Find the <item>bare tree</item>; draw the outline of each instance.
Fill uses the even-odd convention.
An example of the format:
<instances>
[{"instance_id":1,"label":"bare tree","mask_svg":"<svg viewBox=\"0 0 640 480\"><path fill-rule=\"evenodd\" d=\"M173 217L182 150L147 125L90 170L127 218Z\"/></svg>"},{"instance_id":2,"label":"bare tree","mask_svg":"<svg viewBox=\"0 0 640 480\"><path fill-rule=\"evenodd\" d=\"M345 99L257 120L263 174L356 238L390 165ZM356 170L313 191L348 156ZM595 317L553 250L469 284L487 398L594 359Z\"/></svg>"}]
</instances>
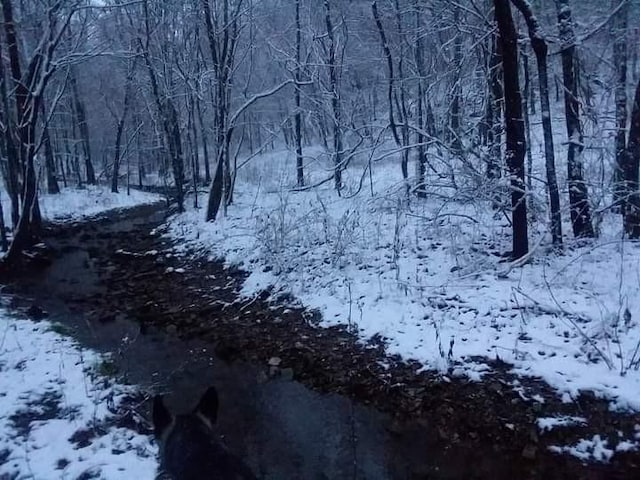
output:
<instances>
[{"instance_id":1,"label":"bare tree","mask_svg":"<svg viewBox=\"0 0 640 480\"><path fill-rule=\"evenodd\" d=\"M114 193L118 193L118 185L122 148L122 138L125 124L131 103L131 96L132 84L135 67L135 60L131 60L129 63L123 96L122 111L117 122L114 155L112 170L111 185L111 191Z\"/></svg>"},{"instance_id":2,"label":"bare tree","mask_svg":"<svg viewBox=\"0 0 640 480\"><path fill-rule=\"evenodd\" d=\"M91 146L85 106L79 91L77 79L77 74L74 67L70 67L69 79L69 83L72 95L73 103L73 109L75 117L75 121L81 136L81 142L85 165L86 180L88 184L96 184L95 170L93 164L91 156Z\"/></svg>"},{"instance_id":3,"label":"bare tree","mask_svg":"<svg viewBox=\"0 0 640 480\"><path fill-rule=\"evenodd\" d=\"M333 127L333 145L334 167L334 186L339 195L342 188L342 169L344 168L342 164L343 145L341 113L339 81L339 68L337 56L337 48L331 10L331 0L324 0L326 30L328 41L328 53L327 64L329 72L329 93L331 100Z\"/></svg>"},{"instance_id":4,"label":"bare tree","mask_svg":"<svg viewBox=\"0 0 640 480\"><path fill-rule=\"evenodd\" d=\"M587 185L584 178L583 163L581 155L584 149L582 127L580 119L580 103L578 97L578 84L576 68L577 57L576 52L576 41L571 10L569 6L569 0L555 0L558 14L558 27L560 36L563 77L565 113L568 141L568 158L567 162L568 170L570 213L574 236L578 238L583 237L594 237L594 232L591 219L591 208L589 202Z\"/></svg>"},{"instance_id":5,"label":"bare tree","mask_svg":"<svg viewBox=\"0 0 640 480\"><path fill-rule=\"evenodd\" d=\"M628 192L624 180L624 165L626 154L626 126L628 113L627 108L627 39L628 5L625 1L615 16L612 29L613 41L613 64L616 74L615 95L616 117L615 154L614 187L614 204L619 207L621 214L625 211L624 203Z\"/></svg>"},{"instance_id":6,"label":"bare tree","mask_svg":"<svg viewBox=\"0 0 640 480\"><path fill-rule=\"evenodd\" d=\"M175 104L166 87L161 89L155 67L152 61L150 52L152 31L150 25L151 19L147 0L143 0L144 16L144 30L145 40L143 45L142 39L138 38L138 43L146 64L150 80L152 92L161 121L170 156L176 191L176 199L179 211L184 211L184 164L183 149L178 114Z\"/></svg>"},{"instance_id":7,"label":"bare tree","mask_svg":"<svg viewBox=\"0 0 640 480\"><path fill-rule=\"evenodd\" d=\"M231 89L234 66L243 16L243 0L223 0L215 3L213 9L210 0L202 0L204 11L207 34L213 65L213 70L215 83L214 100L216 139L216 165L211 183L206 218L210 222L216 218L224 193L225 207L232 202L231 183L230 146L233 131L229 126L229 121L231 106Z\"/></svg>"},{"instance_id":8,"label":"bare tree","mask_svg":"<svg viewBox=\"0 0 640 480\"><path fill-rule=\"evenodd\" d=\"M46 21L42 35L30 56L21 51L11 0L1 0L4 23L4 30L14 88L14 109L16 117L12 134L15 138L17 157L23 172L23 181L20 214L5 261L9 264L16 262L22 251L38 237L41 221L38 200L37 182L34 159L36 153L38 117L41 110L41 104L46 87L55 69L54 53L75 11L76 4L66 5L60 1L51 2L46 9ZM22 58L26 58L24 73L21 64ZM67 6L67 12L62 11Z\"/></svg>"},{"instance_id":9,"label":"bare tree","mask_svg":"<svg viewBox=\"0 0 640 480\"><path fill-rule=\"evenodd\" d=\"M632 111L626 155L627 157L624 162L624 178L627 191L628 199L625 203L624 220L625 231L630 238L635 239L640 238L640 184L639 179L640 157L640 80L636 89Z\"/></svg>"},{"instance_id":10,"label":"bare tree","mask_svg":"<svg viewBox=\"0 0 640 480\"><path fill-rule=\"evenodd\" d=\"M302 144L302 124L301 95L300 86L296 84L295 91L295 113L294 120L295 124L294 128L296 153L296 169L297 183L298 187L304 187L304 164ZM301 53L302 43L302 29L300 15L300 8L301 0L296 0L295 11L296 35L296 54L295 79L298 84L302 81L302 57Z\"/></svg>"},{"instance_id":11,"label":"bare tree","mask_svg":"<svg viewBox=\"0 0 640 480\"><path fill-rule=\"evenodd\" d=\"M500 34L503 56L503 66L505 106L506 148L506 158L511 178L512 229L513 233L512 241L513 245L512 256L516 259L520 258L528 253L528 234L524 162L526 146L523 120L522 115L522 101L519 83L517 50L517 34L513 20L509 0L494 0L496 18Z\"/></svg>"},{"instance_id":12,"label":"bare tree","mask_svg":"<svg viewBox=\"0 0 640 480\"><path fill-rule=\"evenodd\" d=\"M539 93L541 109L541 116L543 131L547 187L549 198L551 225L552 240L555 245L562 245L562 230L559 193L556 174L554 146L551 119L551 114L549 98L548 75L548 68L547 61L548 49L546 41L541 31L538 21L528 3L523 0L512 0L514 4L523 15L527 25L530 39L536 58L538 69Z\"/></svg>"}]
</instances>

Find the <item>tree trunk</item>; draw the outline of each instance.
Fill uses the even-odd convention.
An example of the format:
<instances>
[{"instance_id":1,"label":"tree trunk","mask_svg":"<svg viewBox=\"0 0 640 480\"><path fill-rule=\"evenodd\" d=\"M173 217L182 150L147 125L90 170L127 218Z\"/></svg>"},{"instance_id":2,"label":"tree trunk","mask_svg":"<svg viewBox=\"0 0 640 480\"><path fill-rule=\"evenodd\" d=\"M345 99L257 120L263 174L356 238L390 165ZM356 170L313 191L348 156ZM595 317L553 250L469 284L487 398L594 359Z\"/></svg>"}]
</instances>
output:
<instances>
[{"instance_id":1,"label":"tree trunk","mask_svg":"<svg viewBox=\"0 0 640 480\"><path fill-rule=\"evenodd\" d=\"M640 80L636 89L632 111L626 156L623 169L625 182L628 190L628 200L625 204L624 221L624 228L629 237L633 239L640 239L640 203L639 180L640 152Z\"/></svg>"},{"instance_id":2,"label":"tree trunk","mask_svg":"<svg viewBox=\"0 0 640 480\"><path fill-rule=\"evenodd\" d=\"M453 137L451 144L452 150L456 156L462 156L461 128L462 90L461 86L462 64L463 53L462 37L461 32L457 32L454 42L454 59L453 59L455 74L454 84L452 90L451 119L451 133ZM456 5L454 7L454 22L456 26L460 24L460 7Z\"/></svg>"},{"instance_id":3,"label":"tree trunk","mask_svg":"<svg viewBox=\"0 0 640 480\"><path fill-rule=\"evenodd\" d=\"M208 40L212 57L216 83L216 87L212 94L215 109L216 149L217 164L210 190L206 220L211 221L215 220L220 205L218 197L222 198L224 192L224 204L225 208L232 203L231 183L232 183L230 159L228 146L231 140L232 128L229 124L231 85L235 52L238 39L238 20L240 13L241 1L237 3L232 12L229 0L221 0L216 4L222 6L222 15L213 15L210 0L202 0ZM221 178L216 178L220 172ZM221 189L218 193L217 188Z\"/></svg>"},{"instance_id":4,"label":"tree trunk","mask_svg":"<svg viewBox=\"0 0 640 480\"><path fill-rule=\"evenodd\" d=\"M216 163L213 179L210 186L206 216L206 221L214 221L219 210L222 198L223 188L223 171L222 151L220 151Z\"/></svg>"},{"instance_id":5,"label":"tree trunk","mask_svg":"<svg viewBox=\"0 0 640 480\"><path fill-rule=\"evenodd\" d=\"M627 32L628 4L624 3L618 12L614 20L615 24L612 30L613 38L613 62L616 74L615 96L616 114L615 159L613 201L620 213L624 213L625 209L624 205L626 196L629 192L625 186L624 177L624 167L626 152L626 125L628 113L627 108L627 95L626 91L627 77Z\"/></svg>"},{"instance_id":6,"label":"tree trunk","mask_svg":"<svg viewBox=\"0 0 640 480\"><path fill-rule=\"evenodd\" d=\"M296 108L294 120L295 124L294 128L295 132L296 156L297 187L304 187L304 163L302 145L302 134L301 125L302 121L301 102L301 95L299 82L301 81L301 32L300 9L300 4L301 0L296 0L295 12L296 20L296 70L295 77L297 85L295 87L295 108Z\"/></svg>"},{"instance_id":7,"label":"tree trunk","mask_svg":"<svg viewBox=\"0 0 640 480\"><path fill-rule=\"evenodd\" d=\"M417 115L418 129L422 131L426 129L424 118L424 105L425 101L424 96L424 80L426 77L426 72L424 64L424 49L422 31L422 21L421 17L422 13L420 2L416 0L414 4L415 12L415 58L418 75L417 85L418 89L417 108ZM417 150L417 172L416 193L419 198L426 198L426 147L424 144L428 138L420 132L417 136L418 149Z\"/></svg>"},{"instance_id":8,"label":"tree trunk","mask_svg":"<svg viewBox=\"0 0 640 480\"><path fill-rule=\"evenodd\" d=\"M8 242L5 224L4 218L4 214L1 199L0 197L0 247L4 253L8 250Z\"/></svg>"},{"instance_id":9,"label":"tree trunk","mask_svg":"<svg viewBox=\"0 0 640 480\"><path fill-rule=\"evenodd\" d=\"M494 0L495 14L499 29L502 48L505 106L506 148L506 158L511 178L511 196L512 210L513 246L512 257L517 260L528 253L528 234L524 162L526 145L524 127L522 115L522 100L519 86L517 48L517 34L513 20L509 0Z\"/></svg>"},{"instance_id":10,"label":"tree trunk","mask_svg":"<svg viewBox=\"0 0 640 480\"><path fill-rule=\"evenodd\" d=\"M490 38L491 44L491 50L489 62L489 93L490 99L487 103L487 120L488 126L487 137L487 141L489 148L489 156L487 166L487 178L491 181L501 177L501 165L499 160L501 157L501 148L502 126L501 121L504 99L504 95L501 81L502 57L499 35L498 33ZM500 200L496 198L493 204L498 204Z\"/></svg>"},{"instance_id":11,"label":"tree trunk","mask_svg":"<svg viewBox=\"0 0 640 480\"><path fill-rule=\"evenodd\" d=\"M198 120L200 125L201 132L200 136L202 140L203 152L204 165L205 171L205 181L207 185L211 182L210 165L208 146L206 131L205 124L204 126L202 111L199 98L196 101L196 108L198 116Z\"/></svg>"},{"instance_id":12,"label":"tree trunk","mask_svg":"<svg viewBox=\"0 0 640 480\"><path fill-rule=\"evenodd\" d=\"M338 83L338 69L336 55L336 42L334 36L334 28L332 22L330 0L324 0L325 12L325 19L327 34L329 41L328 64L329 72L331 101L333 118L333 139L334 161L334 184L339 196L342 188L342 151L343 147L342 138L340 101Z\"/></svg>"},{"instance_id":13,"label":"tree trunk","mask_svg":"<svg viewBox=\"0 0 640 480\"><path fill-rule=\"evenodd\" d=\"M390 128L396 145L402 149L401 158L401 169L406 188L407 195L410 187L408 183L408 147L408 127L406 124L406 111L404 93L401 92L401 97L399 100L395 86L398 79L402 82L401 62L398 66L399 74L397 79L394 70L394 63L384 27L377 8L377 3L375 0L372 4L372 12L379 34L387 65L388 82L387 85L387 94ZM399 34L401 33L400 26L399 5L395 2ZM396 122L396 114L401 125L400 129Z\"/></svg>"},{"instance_id":14,"label":"tree trunk","mask_svg":"<svg viewBox=\"0 0 640 480\"><path fill-rule=\"evenodd\" d=\"M116 133L115 146L112 175L111 182L111 189L112 193L118 193L118 185L121 156L121 150L122 136L124 128L126 117L126 111L127 107L126 106L118 122ZM127 94L125 92L125 104L128 103Z\"/></svg>"},{"instance_id":15,"label":"tree trunk","mask_svg":"<svg viewBox=\"0 0 640 480\"><path fill-rule=\"evenodd\" d=\"M80 132L84 155L86 174L86 182L92 185L96 184L95 170L94 169L91 157L91 151L88 126L86 119L86 113L84 105L81 98L77 84L77 80L74 68L71 66L69 76L69 86L70 84L73 99L74 109L77 124Z\"/></svg>"},{"instance_id":16,"label":"tree trunk","mask_svg":"<svg viewBox=\"0 0 640 480\"><path fill-rule=\"evenodd\" d=\"M532 180L533 176L533 161L530 128L530 122L528 110L528 104L529 92L531 87L530 80L528 54L526 51L526 46L524 46L522 52L524 81L524 87L522 96L523 106L523 114L525 133L525 137L527 146L526 150L527 166L527 187L529 191L533 190Z\"/></svg>"},{"instance_id":17,"label":"tree trunk","mask_svg":"<svg viewBox=\"0 0 640 480\"><path fill-rule=\"evenodd\" d=\"M42 133L45 156L45 166L48 194L59 194L60 190L59 185L57 180L55 160L52 144L50 136L47 116L45 111L44 102L42 102L41 107L43 122L43 129Z\"/></svg>"},{"instance_id":18,"label":"tree trunk","mask_svg":"<svg viewBox=\"0 0 640 480\"><path fill-rule=\"evenodd\" d=\"M554 146L551 119L548 78L547 58L548 48L540 30L539 24L528 3L521 0L512 0L514 4L520 11L524 17L528 27L529 34L536 59L538 68L538 77L540 93L541 116L543 130L546 174L550 208L552 241L555 246L562 246L562 230L559 193L556 174Z\"/></svg>"},{"instance_id":19,"label":"tree trunk","mask_svg":"<svg viewBox=\"0 0 640 480\"><path fill-rule=\"evenodd\" d=\"M11 221L14 228L17 226L19 218L20 200L20 166L18 156L18 151L13 138L11 124L11 109L7 89L7 78L4 69L4 63L1 59L2 53L2 43L0 40L0 100L2 103L2 110L6 123L3 133L4 141L5 155L7 159L7 168L4 172L7 192L11 202Z\"/></svg>"},{"instance_id":20,"label":"tree trunk","mask_svg":"<svg viewBox=\"0 0 640 480\"><path fill-rule=\"evenodd\" d=\"M19 161L24 173L20 214L11 244L6 255L6 262L10 264L15 262L23 250L34 242L39 233L41 221L37 195L37 185L34 161L36 138L36 128L40 106L42 90L35 93L29 90L38 72L38 67L47 60L43 58L41 53L34 57L28 65L26 78L23 78L20 63L21 55L19 49L16 30L14 21L12 4L10 0L1 0L4 19L4 30L7 43L14 88L15 109L17 121L15 131L18 142L16 150L18 154Z\"/></svg>"},{"instance_id":21,"label":"tree trunk","mask_svg":"<svg viewBox=\"0 0 640 480\"><path fill-rule=\"evenodd\" d=\"M575 45L575 36L573 28L571 11L567 0L555 0L558 12L558 22L561 44L561 50L564 90L564 98L566 122L569 146L568 151L568 176L571 220L575 238L595 236L592 225L587 186L584 180L583 165L581 156L584 147L582 129L580 120L578 94L578 84L575 69L576 60Z\"/></svg>"}]
</instances>

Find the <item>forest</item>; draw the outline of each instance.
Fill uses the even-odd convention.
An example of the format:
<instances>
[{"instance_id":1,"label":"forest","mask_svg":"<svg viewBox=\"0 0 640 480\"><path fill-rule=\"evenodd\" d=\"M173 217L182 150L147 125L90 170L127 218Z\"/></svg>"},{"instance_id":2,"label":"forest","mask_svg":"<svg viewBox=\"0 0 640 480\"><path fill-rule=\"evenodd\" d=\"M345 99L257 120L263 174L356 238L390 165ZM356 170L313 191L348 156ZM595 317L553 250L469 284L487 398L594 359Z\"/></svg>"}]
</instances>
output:
<instances>
[{"instance_id":1,"label":"forest","mask_svg":"<svg viewBox=\"0 0 640 480\"><path fill-rule=\"evenodd\" d=\"M206 401L213 402L221 434L260 478L475 478L632 478L640 463L640 113L640 1L627 0L0 0L0 478L151 478L157 453L170 474L162 431L156 412L171 413L153 394L174 396L173 405L187 408L212 384L194 413L207 417ZM65 429L69 441L47 446L56 427ZM47 451L37 466L21 449ZM77 355L90 359L73 369ZM324 425L318 405L330 412Z\"/></svg>"}]
</instances>

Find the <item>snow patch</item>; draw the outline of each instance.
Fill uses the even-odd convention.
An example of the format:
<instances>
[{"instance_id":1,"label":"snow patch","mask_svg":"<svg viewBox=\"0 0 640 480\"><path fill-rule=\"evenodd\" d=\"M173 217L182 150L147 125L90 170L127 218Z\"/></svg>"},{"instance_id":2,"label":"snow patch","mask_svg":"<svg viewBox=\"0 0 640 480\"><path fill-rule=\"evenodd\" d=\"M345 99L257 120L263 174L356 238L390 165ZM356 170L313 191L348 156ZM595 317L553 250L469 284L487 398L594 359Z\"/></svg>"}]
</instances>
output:
<instances>
[{"instance_id":1,"label":"snow patch","mask_svg":"<svg viewBox=\"0 0 640 480\"><path fill-rule=\"evenodd\" d=\"M94 352L81 348L70 339L55 332L56 327L45 321L35 322L14 317L0 307L0 404L0 452L8 457L0 464L0 478L78 478L93 474L92 478L110 480L136 478L152 478L156 467L156 448L150 438L127 429L108 426L121 402L134 391L98 374L100 364L109 359Z\"/></svg>"}]
</instances>

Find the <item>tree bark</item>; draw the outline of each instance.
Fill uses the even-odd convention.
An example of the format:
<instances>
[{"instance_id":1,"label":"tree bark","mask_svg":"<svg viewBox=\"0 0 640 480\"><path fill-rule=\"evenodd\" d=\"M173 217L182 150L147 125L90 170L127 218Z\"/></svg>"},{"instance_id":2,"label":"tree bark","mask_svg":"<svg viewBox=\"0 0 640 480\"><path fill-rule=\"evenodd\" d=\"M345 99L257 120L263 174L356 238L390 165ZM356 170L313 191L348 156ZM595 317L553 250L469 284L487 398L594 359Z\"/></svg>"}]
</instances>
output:
<instances>
[{"instance_id":1,"label":"tree bark","mask_svg":"<svg viewBox=\"0 0 640 480\"><path fill-rule=\"evenodd\" d=\"M91 157L91 150L88 126L86 118L86 111L78 89L76 74L74 68L70 67L69 84L71 89L75 116L81 137L81 141L84 153L86 177L86 182L92 185L96 184L95 170L94 169Z\"/></svg>"},{"instance_id":2,"label":"tree bark","mask_svg":"<svg viewBox=\"0 0 640 480\"><path fill-rule=\"evenodd\" d=\"M523 15L527 25L532 46L537 61L542 124L543 130L547 186L549 198L551 223L552 243L557 246L562 246L562 229L559 194L556 172L554 146L551 119L548 78L547 58L548 50L547 44L540 30L539 24L528 3L522 0L511 0Z\"/></svg>"},{"instance_id":3,"label":"tree bark","mask_svg":"<svg viewBox=\"0 0 640 480\"><path fill-rule=\"evenodd\" d=\"M527 46L523 46L522 54L524 79L524 86L522 94L524 127L525 129L525 137L527 146L526 150L527 166L527 187L529 191L533 190L532 180L533 176L533 157L531 147L530 120L528 110L528 100L531 87L530 81L529 62L529 57L526 51Z\"/></svg>"},{"instance_id":4,"label":"tree bark","mask_svg":"<svg viewBox=\"0 0 640 480\"><path fill-rule=\"evenodd\" d=\"M616 75L615 94L616 116L615 155L615 163L613 197L613 202L622 214L625 210L625 199L629 191L625 183L624 166L626 154L626 125L628 113L627 108L627 95L626 91L627 77L627 32L628 4L624 3L616 15L612 32L614 37L613 44L613 62Z\"/></svg>"},{"instance_id":5,"label":"tree bark","mask_svg":"<svg viewBox=\"0 0 640 480\"><path fill-rule=\"evenodd\" d=\"M43 121L42 133L45 156L45 167L47 183L48 194L59 194L60 190L57 178L54 153L50 136L47 116L45 111L44 102L42 102L41 106Z\"/></svg>"},{"instance_id":6,"label":"tree bark","mask_svg":"<svg viewBox=\"0 0 640 480\"><path fill-rule=\"evenodd\" d=\"M4 253L8 250L8 241L5 224L4 218L4 214L1 199L0 197L0 247Z\"/></svg>"},{"instance_id":7,"label":"tree bark","mask_svg":"<svg viewBox=\"0 0 640 480\"><path fill-rule=\"evenodd\" d=\"M125 88L123 106L123 110L117 125L115 143L112 177L111 190L114 193L118 193L118 181L121 159L121 151L122 137L129 107L130 88L128 82Z\"/></svg>"},{"instance_id":8,"label":"tree bark","mask_svg":"<svg viewBox=\"0 0 640 480\"><path fill-rule=\"evenodd\" d=\"M232 128L229 124L231 84L234 60L238 36L238 22L243 2L240 0L235 4L235 8L231 11L230 0L220 0L218 5L222 5L222 18L214 14L210 0L202 0L208 41L212 58L216 87L212 94L214 98L216 139L216 156L217 162L213 180L211 185L206 216L206 221L214 221L217 215L223 195L225 209L232 201L229 145L231 140ZM221 178L216 177L221 174Z\"/></svg>"},{"instance_id":9,"label":"tree bark","mask_svg":"<svg viewBox=\"0 0 640 480\"><path fill-rule=\"evenodd\" d=\"M301 64L302 60L301 55L301 31L300 8L301 0L296 0L295 12L296 32L296 71L295 75L296 83L294 95L295 95L295 107L294 126L296 153L296 165L297 187L304 187L304 164L302 144L302 130L301 126L302 122L300 82L301 82Z\"/></svg>"},{"instance_id":10,"label":"tree bark","mask_svg":"<svg viewBox=\"0 0 640 480\"><path fill-rule=\"evenodd\" d=\"M0 60L0 100L2 103L2 110L6 122L4 130L2 133L4 141L5 152L4 153L7 159L7 164L6 171L4 171L7 191L11 204L11 220L13 228L17 227L20 209L20 167L17 148L12 133L11 108L9 102L7 87L7 78L4 69L4 62ZM0 42L0 59L2 54L2 42Z\"/></svg>"},{"instance_id":11,"label":"tree bark","mask_svg":"<svg viewBox=\"0 0 640 480\"><path fill-rule=\"evenodd\" d=\"M452 151L458 156L462 156L461 126L462 108L462 90L461 86L462 64L463 55L462 50L463 49L461 32L457 32L454 42L454 56L453 60L455 71L455 75L454 84L452 90L451 119L451 131L453 138L451 143ZM459 26L460 18L460 7L456 5L454 7L454 23Z\"/></svg>"},{"instance_id":12,"label":"tree bark","mask_svg":"<svg viewBox=\"0 0 640 480\"><path fill-rule=\"evenodd\" d=\"M39 75L46 75L49 58L44 56L52 52L37 50L27 67L24 79L23 77L20 62L21 55L19 49L16 30L13 15L13 8L10 0L1 0L4 19L4 29L7 42L14 87L15 108L17 119L16 125L17 149L19 162L23 170L22 201L20 214L11 244L6 255L6 262L10 264L16 261L23 250L31 244L39 235L41 221L38 203L36 175L34 161L36 138L36 129L43 91L35 92L31 90L36 80L40 80Z\"/></svg>"},{"instance_id":13,"label":"tree bark","mask_svg":"<svg viewBox=\"0 0 640 480\"><path fill-rule=\"evenodd\" d=\"M414 4L415 12L415 58L418 75L417 85L418 89L417 108L417 117L418 127L421 132L426 129L424 118L424 102L425 104L424 80L426 77L426 72L424 64L424 51L422 27L422 9L419 1L416 0ZM422 133L418 133L417 138L418 147L417 150L417 172L416 193L419 198L426 198L426 148L425 144L427 139Z\"/></svg>"},{"instance_id":14,"label":"tree bark","mask_svg":"<svg viewBox=\"0 0 640 480\"><path fill-rule=\"evenodd\" d=\"M202 141L203 152L203 156L205 172L205 181L207 185L211 182L210 163L208 145L206 130L205 125L203 121L202 108L201 110L200 100L196 98L196 108L199 122L200 126L200 137Z\"/></svg>"},{"instance_id":15,"label":"tree bark","mask_svg":"<svg viewBox=\"0 0 640 480\"><path fill-rule=\"evenodd\" d=\"M501 177L501 167L499 159L501 158L501 149L502 127L501 122L504 100L504 95L501 81L502 61L502 55L500 43L499 33L490 39L491 43L491 47L489 63L489 95L490 99L487 103L487 112L486 112L488 128L487 135L487 141L489 148L489 157L487 165L487 178L491 181Z\"/></svg>"},{"instance_id":16,"label":"tree bark","mask_svg":"<svg viewBox=\"0 0 640 480\"><path fill-rule=\"evenodd\" d=\"M583 172L582 152L584 148L582 129L580 119L578 95L578 84L575 70L576 60L575 34L573 28L571 11L567 0L556 0L558 15L558 24L561 46L566 124L569 144L568 151L568 175L571 221L575 238L586 237L595 237L591 219L591 211L588 198L588 191Z\"/></svg>"},{"instance_id":17,"label":"tree bark","mask_svg":"<svg viewBox=\"0 0 640 480\"><path fill-rule=\"evenodd\" d=\"M640 152L640 80L636 89L632 113L627 146L626 157L624 164L624 177L628 193L628 199L625 203L624 220L624 228L629 238L636 239L640 239L640 203L639 180Z\"/></svg>"},{"instance_id":18,"label":"tree bark","mask_svg":"<svg viewBox=\"0 0 640 480\"><path fill-rule=\"evenodd\" d=\"M338 84L338 69L336 55L336 43L334 33L334 29L331 17L331 9L330 0L324 0L326 29L329 41L328 62L331 102L333 118L333 139L334 161L334 185L339 196L342 188L342 155L343 143L341 125L341 112L339 91Z\"/></svg>"},{"instance_id":19,"label":"tree bark","mask_svg":"<svg viewBox=\"0 0 640 480\"><path fill-rule=\"evenodd\" d=\"M522 115L522 101L519 83L517 50L517 34L513 20L509 0L494 0L495 14L499 29L502 48L505 106L506 148L506 158L511 178L511 191L513 242L512 257L517 260L528 253L528 234L524 162L526 146L523 120Z\"/></svg>"},{"instance_id":20,"label":"tree bark","mask_svg":"<svg viewBox=\"0 0 640 480\"><path fill-rule=\"evenodd\" d=\"M377 2L375 0L372 4L372 14L378 30L383 50L387 65L387 73L388 77L387 92L389 123L392 134L396 145L402 149L401 158L401 169L406 188L407 195L411 189L408 183L408 154L409 132L406 120L406 105L404 91L402 88L399 99L396 89L396 84L399 79L401 83L403 75L401 59L398 65L398 75L396 78L394 63L387 37L377 6ZM398 29L398 35L402 36L400 12L398 3L395 1L396 14L396 18ZM396 121L396 116L397 114L400 125L399 127Z\"/></svg>"}]
</instances>

